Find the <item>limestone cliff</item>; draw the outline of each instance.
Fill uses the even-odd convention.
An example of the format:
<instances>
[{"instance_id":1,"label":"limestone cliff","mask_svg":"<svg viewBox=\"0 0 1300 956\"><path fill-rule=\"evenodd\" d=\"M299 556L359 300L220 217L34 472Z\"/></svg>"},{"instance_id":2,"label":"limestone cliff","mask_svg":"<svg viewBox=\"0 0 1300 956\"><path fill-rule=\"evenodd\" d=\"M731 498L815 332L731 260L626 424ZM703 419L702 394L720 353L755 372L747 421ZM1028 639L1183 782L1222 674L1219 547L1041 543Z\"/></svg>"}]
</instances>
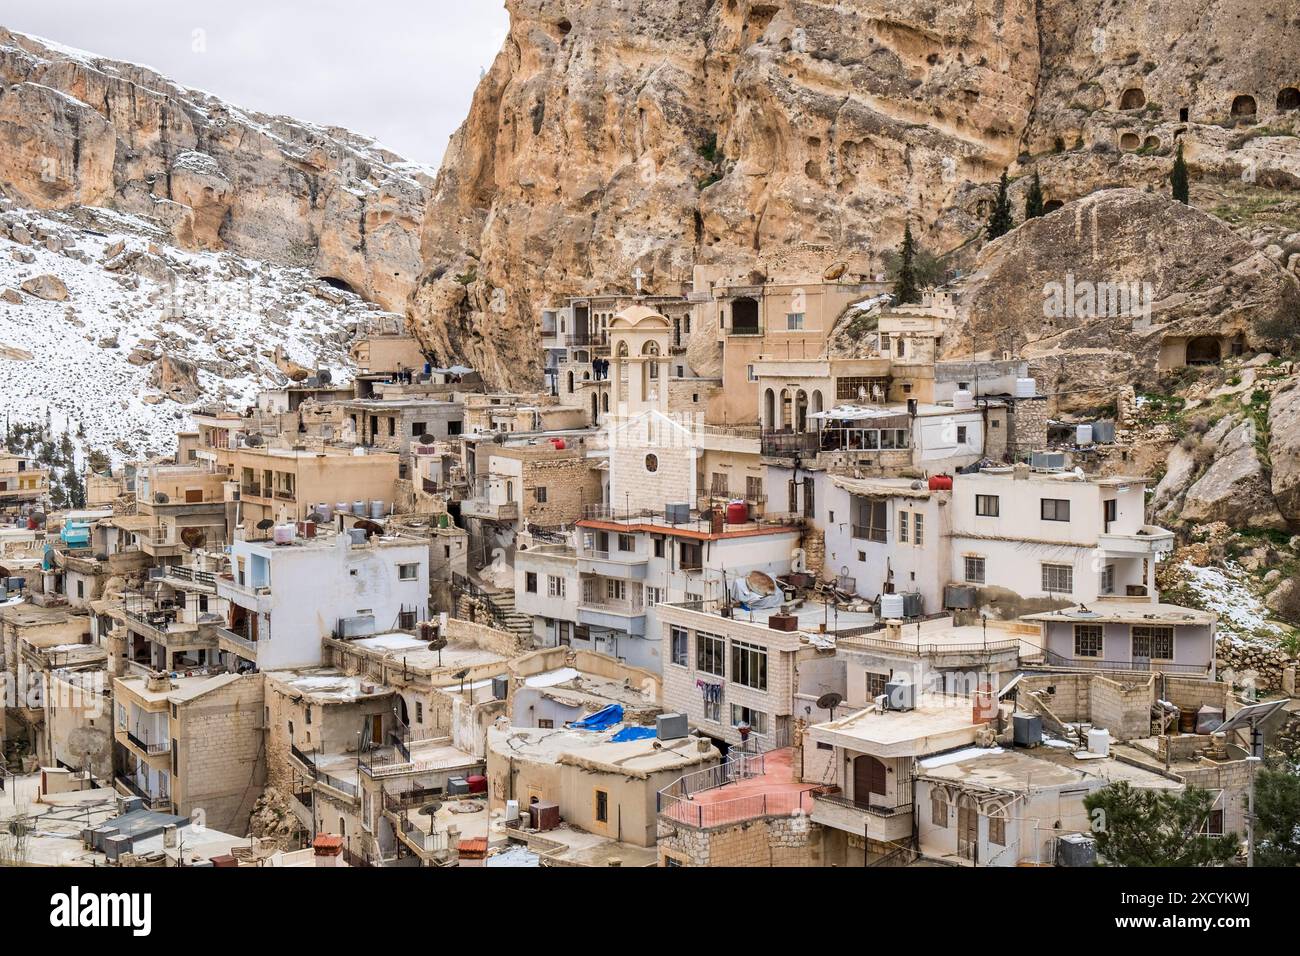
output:
<instances>
[{"instance_id":1,"label":"limestone cliff","mask_svg":"<svg viewBox=\"0 0 1300 956\"><path fill-rule=\"evenodd\" d=\"M312 268L411 318L414 329L438 356L467 361L498 386L535 384L537 310L569 294L630 288L633 269L645 270L652 292L679 292L695 263L725 263L781 275L851 259L864 272L878 272L909 218L921 243L959 270L973 267L996 178L1009 168L1017 220L1031 171L1039 173L1052 206L1116 185L1162 191L1179 141L1193 170L1193 203L1223 219L1277 265L1300 270L1300 109L1300 10L1293 0L1207 0L1201 4L1119 0L658 0L616 5L567 0L507 0L511 29L435 179L357 134L242 111L149 72L0 31L0 179L11 196L31 205L105 204L167 220L179 241Z\"/></svg>"}]
</instances>

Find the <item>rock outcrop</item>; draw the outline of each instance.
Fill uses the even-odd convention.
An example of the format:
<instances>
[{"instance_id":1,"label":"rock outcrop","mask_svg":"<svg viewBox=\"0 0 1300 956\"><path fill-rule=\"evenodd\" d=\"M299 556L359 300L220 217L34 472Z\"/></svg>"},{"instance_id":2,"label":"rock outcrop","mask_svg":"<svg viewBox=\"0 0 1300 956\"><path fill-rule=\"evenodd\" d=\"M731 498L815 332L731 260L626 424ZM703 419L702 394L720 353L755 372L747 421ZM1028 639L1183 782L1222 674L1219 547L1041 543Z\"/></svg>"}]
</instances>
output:
<instances>
[{"instance_id":1,"label":"rock outcrop","mask_svg":"<svg viewBox=\"0 0 1300 956\"><path fill-rule=\"evenodd\" d=\"M1273 392L1269 407L1269 453L1272 494L1281 513L1293 527L1300 528L1300 379L1296 379L1288 386Z\"/></svg>"},{"instance_id":2,"label":"rock outcrop","mask_svg":"<svg viewBox=\"0 0 1300 956\"><path fill-rule=\"evenodd\" d=\"M1287 524L1272 497L1268 480L1256 449L1257 431L1253 420L1239 416L1227 416L1205 435L1205 443L1213 450L1209 467L1188 489L1176 514L1178 520L1195 523L1228 521L1233 527L1284 530Z\"/></svg>"},{"instance_id":3,"label":"rock outcrop","mask_svg":"<svg viewBox=\"0 0 1300 956\"><path fill-rule=\"evenodd\" d=\"M65 283L57 276L49 274L43 274L24 280L19 287L25 292L38 298L49 301L66 301L69 294Z\"/></svg>"},{"instance_id":4,"label":"rock outcrop","mask_svg":"<svg viewBox=\"0 0 1300 956\"><path fill-rule=\"evenodd\" d=\"M1101 408L1114 401L1123 386L1155 372L1162 340L1208 334L1223 340L1239 338L1247 349L1268 348L1276 326L1294 318L1300 308L1300 282L1213 217L1161 195L1129 189L1105 189L1022 225L982 250L960 305L960 323L944 341L948 358L1017 353L1028 359L1043 391L1056 396L1056 411Z\"/></svg>"}]
</instances>

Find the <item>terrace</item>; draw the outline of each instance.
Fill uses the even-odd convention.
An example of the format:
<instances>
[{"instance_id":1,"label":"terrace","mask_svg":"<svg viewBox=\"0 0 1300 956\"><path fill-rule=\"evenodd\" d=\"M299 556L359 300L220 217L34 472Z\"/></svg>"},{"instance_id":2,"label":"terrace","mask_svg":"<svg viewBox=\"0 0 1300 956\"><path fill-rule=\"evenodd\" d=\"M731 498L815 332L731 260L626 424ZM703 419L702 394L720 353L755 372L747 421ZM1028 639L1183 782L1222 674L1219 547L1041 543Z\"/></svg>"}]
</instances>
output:
<instances>
[{"instance_id":1,"label":"terrace","mask_svg":"<svg viewBox=\"0 0 1300 956\"><path fill-rule=\"evenodd\" d=\"M658 813L666 822L701 829L732 825L771 816L790 816L797 813L811 814L818 786L794 780L792 766L792 749L786 748L759 754L737 753L720 765L685 775L657 794Z\"/></svg>"}]
</instances>

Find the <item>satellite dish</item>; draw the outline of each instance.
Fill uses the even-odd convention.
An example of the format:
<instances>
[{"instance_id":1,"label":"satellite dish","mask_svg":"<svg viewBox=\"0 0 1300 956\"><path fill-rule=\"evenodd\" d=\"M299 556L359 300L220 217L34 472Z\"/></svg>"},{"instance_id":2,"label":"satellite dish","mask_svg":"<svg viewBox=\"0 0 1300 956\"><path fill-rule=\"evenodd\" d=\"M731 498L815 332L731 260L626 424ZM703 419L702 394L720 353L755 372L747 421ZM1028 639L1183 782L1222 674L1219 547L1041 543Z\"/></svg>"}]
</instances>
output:
<instances>
[{"instance_id":1,"label":"satellite dish","mask_svg":"<svg viewBox=\"0 0 1300 956\"><path fill-rule=\"evenodd\" d=\"M313 511L308 515L306 520L315 524L324 524L326 520L325 516L318 511Z\"/></svg>"},{"instance_id":2,"label":"satellite dish","mask_svg":"<svg viewBox=\"0 0 1300 956\"><path fill-rule=\"evenodd\" d=\"M317 379L322 386L329 386L332 382L332 374L329 369L320 369L317 373Z\"/></svg>"},{"instance_id":3,"label":"satellite dish","mask_svg":"<svg viewBox=\"0 0 1300 956\"><path fill-rule=\"evenodd\" d=\"M419 437L419 443L425 445L431 445L436 442L436 438L428 433L422 433Z\"/></svg>"},{"instance_id":4,"label":"satellite dish","mask_svg":"<svg viewBox=\"0 0 1300 956\"><path fill-rule=\"evenodd\" d=\"M436 801L420 808L419 813L426 816L433 817L442 809L443 805L441 802Z\"/></svg>"},{"instance_id":5,"label":"satellite dish","mask_svg":"<svg viewBox=\"0 0 1300 956\"><path fill-rule=\"evenodd\" d=\"M246 447L258 447L262 445L263 441L262 436L255 434L249 434L245 440Z\"/></svg>"},{"instance_id":6,"label":"satellite dish","mask_svg":"<svg viewBox=\"0 0 1300 956\"><path fill-rule=\"evenodd\" d=\"M843 703L843 696L836 692L829 692L819 697L816 702L818 709L829 711L833 721L835 709Z\"/></svg>"},{"instance_id":7,"label":"satellite dish","mask_svg":"<svg viewBox=\"0 0 1300 956\"><path fill-rule=\"evenodd\" d=\"M256 527L258 530L265 531L274 527L274 521L268 518L264 518L257 523Z\"/></svg>"},{"instance_id":8,"label":"satellite dish","mask_svg":"<svg viewBox=\"0 0 1300 956\"><path fill-rule=\"evenodd\" d=\"M161 504L165 504L169 502L169 496L163 492L159 492L154 495L155 502Z\"/></svg>"},{"instance_id":9,"label":"satellite dish","mask_svg":"<svg viewBox=\"0 0 1300 956\"><path fill-rule=\"evenodd\" d=\"M206 533L203 529L194 527L188 527L181 530L180 536L182 543L187 547L191 549L197 549L202 547L206 542Z\"/></svg>"}]
</instances>

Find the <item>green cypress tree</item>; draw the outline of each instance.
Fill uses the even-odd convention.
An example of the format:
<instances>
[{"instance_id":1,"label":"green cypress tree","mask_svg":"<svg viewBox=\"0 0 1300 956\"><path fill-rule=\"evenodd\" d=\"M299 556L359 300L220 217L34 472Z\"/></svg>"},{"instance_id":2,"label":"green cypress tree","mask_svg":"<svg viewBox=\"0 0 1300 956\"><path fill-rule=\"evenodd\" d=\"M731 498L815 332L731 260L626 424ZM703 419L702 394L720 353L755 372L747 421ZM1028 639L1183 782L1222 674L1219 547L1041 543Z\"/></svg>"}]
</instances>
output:
<instances>
[{"instance_id":1,"label":"green cypress tree","mask_svg":"<svg viewBox=\"0 0 1300 956\"><path fill-rule=\"evenodd\" d=\"M1039 174L1035 171L1025 203L1025 221L1042 216L1044 212L1044 201Z\"/></svg>"},{"instance_id":2,"label":"green cypress tree","mask_svg":"<svg viewBox=\"0 0 1300 956\"><path fill-rule=\"evenodd\" d=\"M1180 141L1170 176L1173 199L1189 205L1189 179L1188 170L1183 153L1183 146Z\"/></svg>"},{"instance_id":3,"label":"green cypress tree","mask_svg":"<svg viewBox=\"0 0 1300 956\"><path fill-rule=\"evenodd\" d=\"M895 291L896 300L900 304L920 302L920 296L915 273L915 263L916 247L908 223L905 227Z\"/></svg>"},{"instance_id":4,"label":"green cypress tree","mask_svg":"<svg viewBox=\"0 0 1300 956\"><path fill-rule=\"evenodd\" d=\"M1010 204L1008 193L1008 176L1005 170L1000 179L998 195L986 226L986 239L990 241L1001 237L1011 230L1014 224L1012 220Z\"/></svg>"}]
</instances>

